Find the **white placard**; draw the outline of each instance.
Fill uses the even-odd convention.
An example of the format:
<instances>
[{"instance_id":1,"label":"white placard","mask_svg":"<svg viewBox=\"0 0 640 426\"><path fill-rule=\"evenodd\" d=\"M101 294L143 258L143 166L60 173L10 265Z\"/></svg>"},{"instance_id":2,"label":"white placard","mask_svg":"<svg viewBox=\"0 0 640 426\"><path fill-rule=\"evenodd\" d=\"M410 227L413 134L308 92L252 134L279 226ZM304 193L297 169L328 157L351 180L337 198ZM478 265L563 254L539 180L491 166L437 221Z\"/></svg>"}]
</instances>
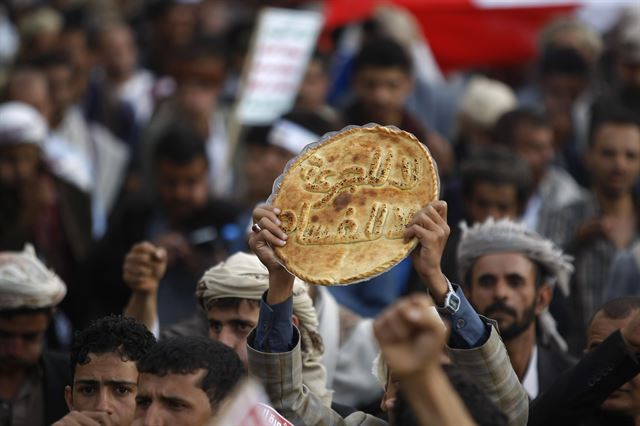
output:
<instances>
[{"instance_id":1,"label":"white placard","mask_svg":"<svg viewBox=\"0 0 640 426\"><path fill-rule=\"evenodd\" d=\"M242 125L256 125L269 123L288 111L293 105L300 84L315 46L323 21L322 15L318 12L272 8L265 8L261 13L253 38L252 48L245 65L243 86L236 109L236 118Z\"/></svg>"}]
</instances>

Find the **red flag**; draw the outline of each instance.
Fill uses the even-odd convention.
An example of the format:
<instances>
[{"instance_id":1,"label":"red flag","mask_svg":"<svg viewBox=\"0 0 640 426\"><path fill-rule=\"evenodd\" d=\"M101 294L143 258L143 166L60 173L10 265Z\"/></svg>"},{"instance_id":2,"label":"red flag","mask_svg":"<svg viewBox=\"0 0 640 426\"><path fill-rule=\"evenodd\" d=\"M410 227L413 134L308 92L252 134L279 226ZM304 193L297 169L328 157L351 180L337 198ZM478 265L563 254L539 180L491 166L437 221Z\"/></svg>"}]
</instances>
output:
<instances>
[{"instance_id":1,"label":"red flag","mask_svg":"<svg viewBox=\"0 0 640 426\"><path fill-rule=\"evenodd\" d=\"M464 0L392 0L386 2L405 8L414 15L440 67L445 71L485 65L513 65L529 60L535 55L537 35L542 27L557 16L571 12L578 7L578 3L563 1L546 1L536 7L529 2L524 7L512 2L502 7L499 2L495 2ZM326 24L328 29L369 17L377 5L383 3L378 0L328 0L326 12Z\"/></svg>"}]
</instances>

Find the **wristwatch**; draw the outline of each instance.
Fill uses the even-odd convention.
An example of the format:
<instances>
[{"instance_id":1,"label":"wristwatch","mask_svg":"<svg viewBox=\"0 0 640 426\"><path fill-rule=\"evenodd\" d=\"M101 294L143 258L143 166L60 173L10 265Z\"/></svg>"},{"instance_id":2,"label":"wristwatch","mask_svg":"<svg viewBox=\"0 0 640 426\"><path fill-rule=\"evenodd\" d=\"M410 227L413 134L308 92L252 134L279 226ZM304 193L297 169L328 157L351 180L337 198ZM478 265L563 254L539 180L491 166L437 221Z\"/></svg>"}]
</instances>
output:
<instances>
[{"instance_id":1,"label":"wristwatch","mask_svg":"<svg viewBox=\"0 0 640 426\"><path fill-rule=\"evenodd\" d=\"M445 277L448 287L448 291L445 296L443 306L436 306L437 311L441 314L445 314L450 315L455 314L458 310L460 306L461 302L460 298L455 292L449 280Z\"/></svg>"}]
</instances>

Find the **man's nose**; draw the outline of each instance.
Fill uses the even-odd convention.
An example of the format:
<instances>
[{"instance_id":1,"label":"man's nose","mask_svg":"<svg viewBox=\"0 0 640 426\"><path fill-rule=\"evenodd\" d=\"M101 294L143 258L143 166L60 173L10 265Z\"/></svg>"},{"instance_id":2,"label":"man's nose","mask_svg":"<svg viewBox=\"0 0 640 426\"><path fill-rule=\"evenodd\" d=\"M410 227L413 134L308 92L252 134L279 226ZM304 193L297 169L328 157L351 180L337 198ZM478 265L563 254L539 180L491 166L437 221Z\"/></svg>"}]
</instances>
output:
<instances>
[{"instance_id":1,"label":"man's nose","mask_svg":"<svg viewBox=\"0 0 640 426\"><path fill-rule=\"evenodd\" d=\"M112 408L112 399L108 388L102 388L99 390L97 404L95 408L98 411L106 412L111 414Z\"/></svg>"},{"instance_id":2,"label":"man's nose","mask_svg":"<svg viewBox=\"0 0 640 426\"><path fill-rule=\"evenodd\" d=\"M146 409L143 425L146 426L163 426L162 419L162 415L157 404L152 404Z\"/></svg>"},{"instance_id":3,"label":"man's nose","mask_svg":"<svg viewBox=\"0 0 640 426\"><path fill-rule=\"evenodd\" d=\"M231 328L227 326L223 326L218 338L220 342L233 349L237 343L238 339L237 337Z\"/></svg>"}]
</instances>

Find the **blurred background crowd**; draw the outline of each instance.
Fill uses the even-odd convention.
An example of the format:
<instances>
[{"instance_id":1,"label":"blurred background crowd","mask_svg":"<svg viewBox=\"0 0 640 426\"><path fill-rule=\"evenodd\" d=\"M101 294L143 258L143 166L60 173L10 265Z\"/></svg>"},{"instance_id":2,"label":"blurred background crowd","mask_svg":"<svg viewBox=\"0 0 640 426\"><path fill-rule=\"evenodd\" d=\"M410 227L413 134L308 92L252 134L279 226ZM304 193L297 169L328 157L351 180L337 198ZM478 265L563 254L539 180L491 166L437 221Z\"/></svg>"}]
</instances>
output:
<instances>
[{"instance_id":1,"label":"blurred background crowd","mask_svg":"<svg viewBox=\"0 0 640 426\"><path fill-rule=\"evenodd\" d=\"M38 256L67 283L68 293L55 314L46 342L52 348L69 349L74 331L106 313L122 313L133 293L122 277L125 257L135 244L146 240L166 250L168 266L158 289L159 327L168 327L190 317L197 308L195 285L205 270L234 253L245 250L253 206L268 199L274 182L286 165L308 143L348 125L383 124L409 131L428 147L438 165L443 197L448 203L452 233L443 258L443 271L452 281L460 282L456 260L460 221L470 225L492 217L518 220L555 242L574 257L575 271L567 293L556 288L550 309L561 339L575 355L584 347L584 328L597 308L611 298L640 293L640 186L640 7L637 2L600 2L607 19L587 19L573 7L560 7L543 15L534 5L521 13L537 16L535 27L519 27L516 15L504 18L503 36L488 54L480 34L445 34L442 20L433 24L440 32L430 39L428 12L417 2L373 8L355 1L351 13L347 1L109 0L13 0L0 6L0 250L19 250L31 242ZM327 18L313 53L304 60L305 72L290 111L272 122L249 125L237 121L235 108L245 85L246 65L260 11L266 5L320 12ZM335 299L354 316L373 317L399 297L421 287L408 259L371 282L330 290ZM444 38L460 38L469 59L457 62L439 48ZM513 44L511 38L527 38L530 47L508 59L495 55Z\"/></svg>"}]
</instances>

